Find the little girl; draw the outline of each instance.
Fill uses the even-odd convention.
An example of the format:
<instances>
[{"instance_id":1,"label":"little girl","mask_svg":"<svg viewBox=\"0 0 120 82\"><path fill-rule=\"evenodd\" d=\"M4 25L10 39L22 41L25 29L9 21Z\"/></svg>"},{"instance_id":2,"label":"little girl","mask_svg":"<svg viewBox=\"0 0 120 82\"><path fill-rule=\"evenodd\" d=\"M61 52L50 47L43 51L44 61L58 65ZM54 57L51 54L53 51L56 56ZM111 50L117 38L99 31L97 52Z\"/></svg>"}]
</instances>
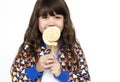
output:
<instances>
[{"instance_id":1,"label":"little girl","mask_svg":"<svg viewBox=\"0 0 120 82\"><path fill-rule=\"evenodd\" d=\"M64 0L37 0L29 23L28 28L26 31L24 38L24 40L19 49L17 56L16 56L11 68L11 76L12 82L90 82L90 75L89 75L87 63L83 52L78 41L76 39L75 31L71 20L69 10ZM54 47L54 53L56 57L52 56L51 49L53 48L45 43L42 38L42 35L45 30L45 29L54 27L59 28L61 33L59 40L57 41L58 45Z\"/></svg>"}]
</instances>

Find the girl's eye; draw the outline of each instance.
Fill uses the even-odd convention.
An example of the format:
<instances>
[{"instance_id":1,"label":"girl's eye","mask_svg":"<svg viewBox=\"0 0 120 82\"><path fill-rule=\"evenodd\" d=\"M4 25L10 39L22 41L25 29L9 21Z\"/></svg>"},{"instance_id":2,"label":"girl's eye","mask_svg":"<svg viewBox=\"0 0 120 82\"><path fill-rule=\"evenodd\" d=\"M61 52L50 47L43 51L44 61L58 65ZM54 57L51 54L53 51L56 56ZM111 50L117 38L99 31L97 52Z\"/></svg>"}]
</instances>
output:
<instances>
[{"instance_id":1,"label":"girl's eye","mask_svg":"<svg viewBox=\"0 0 120 82\"><path fill-rule=\"evenodd\" d=\"M45 16L41 16L42 19L47 19L49 17Z\"/></svg>"},{"instance_id":2,"label":"girl's eye","mask_svg":"<svg viewBox=\"0 0 120 82\"><path fill-rule=\"evenodd\" d=\"M61 19L63 17L59 16L55 16L56 19Z\"/></svg>"}]
</instances>

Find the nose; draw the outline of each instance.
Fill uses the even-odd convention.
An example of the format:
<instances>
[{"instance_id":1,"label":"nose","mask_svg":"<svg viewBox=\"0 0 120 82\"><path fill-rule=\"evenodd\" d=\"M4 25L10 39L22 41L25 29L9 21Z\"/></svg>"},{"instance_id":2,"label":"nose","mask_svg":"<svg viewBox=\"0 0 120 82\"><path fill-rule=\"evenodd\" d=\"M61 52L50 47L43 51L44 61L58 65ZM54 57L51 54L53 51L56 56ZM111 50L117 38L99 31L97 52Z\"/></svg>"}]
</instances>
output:
<instances>
[{"instance_id":1,"label":"nose","mask_svg":"<svg viewBox=\"0 0 120 82\"><path fill-rule=\"evenodd\" d=\"M53 19L55 18L50 17L52 18L49 18L48 26L55 26L56 24L55 20Z\"/></svg>"}]
</instances>

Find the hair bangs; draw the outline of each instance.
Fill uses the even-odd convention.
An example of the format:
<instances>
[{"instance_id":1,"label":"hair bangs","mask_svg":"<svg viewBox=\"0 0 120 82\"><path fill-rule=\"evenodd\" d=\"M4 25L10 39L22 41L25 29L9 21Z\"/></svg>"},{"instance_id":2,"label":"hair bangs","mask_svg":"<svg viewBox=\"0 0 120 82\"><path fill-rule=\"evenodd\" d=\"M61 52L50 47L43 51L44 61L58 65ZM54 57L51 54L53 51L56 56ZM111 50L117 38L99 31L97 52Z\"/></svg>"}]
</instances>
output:
<instances>
[{"instance_id":1,"label":"hair bangs","mask_svg":"<svg viewBox=\"0 0 120 82\"><path fill-rule=\"evenodd\" d=\"M49 13L50 16L54 16L56 14L60 14L64 16L66 16L67 13L65 12L68 11L64 8L64 4L59 0L47 0L47 3L46 0L43 0L42 4L40 8L39 16L47 16Z\"/></svg>"}]
</instances>

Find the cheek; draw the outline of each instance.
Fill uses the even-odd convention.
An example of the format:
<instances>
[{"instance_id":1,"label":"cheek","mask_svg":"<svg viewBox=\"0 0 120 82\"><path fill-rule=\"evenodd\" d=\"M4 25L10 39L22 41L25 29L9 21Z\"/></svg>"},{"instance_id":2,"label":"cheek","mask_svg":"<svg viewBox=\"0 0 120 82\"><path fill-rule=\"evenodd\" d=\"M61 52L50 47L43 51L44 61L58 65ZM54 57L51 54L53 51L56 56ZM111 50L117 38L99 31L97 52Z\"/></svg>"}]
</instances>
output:
<instances>
[{"instance_id":1,"label":"cheek","mask_svg":"<svg viewBox=\"0 0 120 82\"><path fill-rule=\"evenodd\" d=\"M43 25L39 23L39 30L42 34L44 30Z\"/></svg>"},{"instance_id":2,"label":"cheek","mask_svg":"<svg viewBox=\"0 0 120 82\"><path fill-rule=\"evenodd\" d=\"M39 26L39 30L42 34L43 32L43 28L42 30Z\"/></svg>"},{"instance_id":3,"label":"cheek","mask_svg":"<svg viewBox=\"0 0 120 82\"><path fill-rule=\"evenodd\" d=\"M45 23L44 22L39 20L39 30L42 34L45 29Z\"/></svg>"},{"instance_id":4,"label":"cheek","mask_svg":"<svg viewBox=\"0 0 120 82\"><path fill-rule=\"evenodd\" d=\"M64 28L64 26L62 26L60 27L61 33Z\"/></svg>"},{"instance_id":5,"label":"cheek","mask_svg":"<svg viewBox=\"0 0 120 82\"><path fill-rule=\"evenodd\" d=\"M60 23L59 25L61 25L59 27L61 31L61 33L64 28L64 23Z\"/></svg>"}]
</instances>

